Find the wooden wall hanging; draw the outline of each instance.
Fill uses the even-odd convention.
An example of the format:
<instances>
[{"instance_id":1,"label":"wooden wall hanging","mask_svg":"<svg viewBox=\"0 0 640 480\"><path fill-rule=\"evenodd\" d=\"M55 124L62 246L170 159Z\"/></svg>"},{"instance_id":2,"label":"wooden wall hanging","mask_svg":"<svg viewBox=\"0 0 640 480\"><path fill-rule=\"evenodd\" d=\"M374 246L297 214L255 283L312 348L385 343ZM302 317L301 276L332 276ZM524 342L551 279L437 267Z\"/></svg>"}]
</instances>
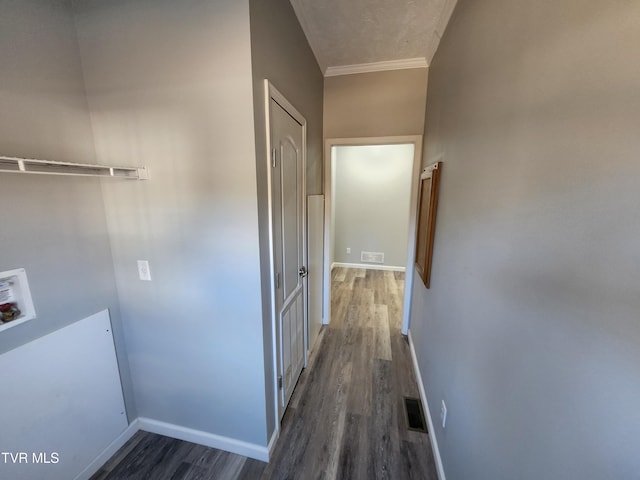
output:
<instances>
[{"instance_id":1,"label":"wooden wall hanging","mask_svg":"<svg viewBox=\"0 0 640 480\"><path fill-rule=\"evenodd\" d=\"M430 288L430 278L432 261L437 205L440 173L442 168L442 162L438 162L426 168L425 168L421 176L420 188L419 192L418 215L415 264L418 272L423 281L426 288Z\"/></svg>"}]
</instances>

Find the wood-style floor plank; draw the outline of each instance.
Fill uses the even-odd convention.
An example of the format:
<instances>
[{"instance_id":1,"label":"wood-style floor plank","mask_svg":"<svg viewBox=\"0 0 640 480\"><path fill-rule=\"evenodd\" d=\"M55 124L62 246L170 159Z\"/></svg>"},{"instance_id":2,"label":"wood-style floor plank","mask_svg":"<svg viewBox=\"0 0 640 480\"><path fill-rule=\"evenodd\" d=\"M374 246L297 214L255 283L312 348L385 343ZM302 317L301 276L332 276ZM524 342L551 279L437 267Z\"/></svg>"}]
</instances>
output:
<instances>
[{"instance_id":1,"label":"wood-style floor plank","mask_svg":"<svg viewBox=\"0 0 640 480\"><path fill-rule=\"evenodd\" d=\"M126 442L124 446L119 449L101 468L101 469L92 476L90 480L104 480L115 467L145 438L146 434L142 431L137 431L133 437Z\"/></svg>"},{"instance_id":2,"label":"wood-style floor plank","mask_svg":"<svg viewBox=\"0 0 640 480\"><path fill-rule=\"evenodd\" d=\"M375 341L374 358L392 361L391 343L389 323L389 317L387 305L373 305L373 317L375 336Z\"/></svg>"},{"instance_id":3,"label":"wood-style floor plank","mask_svg":"<svg viewBox=\"0 0 640 480\"><path fill-rule=\"evenodd\" d=\"M332 272L332 320L330 325L323 327L302 373L282 421L280 436L269 464L237 455L149 433L139 432L95 474L92 480L141 479L193 480L320 479L324 480L415 479L437 480L435 466L428 434L407 430L402 397L419 397L408 342L401 332L404 272L335 268Z\"/></svg>"},{"instance_id":4,"label":"wood-style floor plank","mask_svg":"<svg viewBox=\"0 0 640 480\"><path fill-rule=\"evenodd\" d=\"M364 416L351 413L347 413L342 445L336 478L341 479L366 480L367 476L368 452L368 428L367 421Z\"/></svg>"}]
</instances>

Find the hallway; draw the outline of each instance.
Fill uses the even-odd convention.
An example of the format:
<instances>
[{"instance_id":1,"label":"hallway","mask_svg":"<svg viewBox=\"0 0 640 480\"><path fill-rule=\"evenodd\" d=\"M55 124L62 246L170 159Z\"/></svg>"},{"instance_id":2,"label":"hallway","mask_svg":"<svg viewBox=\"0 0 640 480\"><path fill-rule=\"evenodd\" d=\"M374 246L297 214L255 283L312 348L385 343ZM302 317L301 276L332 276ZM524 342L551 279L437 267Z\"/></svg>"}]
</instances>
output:
<instances>
[{"instance_id":1,"label":"hallway","mask_svg":"<svg viewBox=\"0 0 640 480\"><path fill-rule=\"evenodd\" d=\"M385 479L437 479L428 435L407 430L402 402L403 396L418 397L408 343L400 333L404 273L398 272L335 268L332 273L332 323L321 331L318 345L309 360L309 366L302 374L282 423L282 430L270 464L228 453L152 434L140 432L94 476L93 480L146 478L180 480L193 479Z\"/></svg>"}]
</instances>

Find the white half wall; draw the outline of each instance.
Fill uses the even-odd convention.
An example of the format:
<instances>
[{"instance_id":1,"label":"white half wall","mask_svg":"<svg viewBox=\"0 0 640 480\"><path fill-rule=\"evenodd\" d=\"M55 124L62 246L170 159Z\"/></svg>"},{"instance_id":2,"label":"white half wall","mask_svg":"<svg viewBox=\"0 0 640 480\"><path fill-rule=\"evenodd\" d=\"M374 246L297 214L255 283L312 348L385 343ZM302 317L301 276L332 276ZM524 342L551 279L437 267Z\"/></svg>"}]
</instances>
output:
<instances>
[{"instance_id":1,"label":"white half wall","mask_svg":"<svg viewBox=\"0 0 640 480\"><path fill-rule=\"evenodd\" d=\"M310 195L307 200L308 216L308 256L307 265L309 273L308 280L308 308L309 330L309 351L313 348L323 322L323 306L322 302L323 294L323 270L324 238L323 234L324 224L324 195Z\"/></svg>"},{"instance_id":2,"label":"white half wall","mask_svg":"<svg viewBox=\"0 0 640 480\"><path fill-rule=\"evenodd\" d=\"M76 477L117 438L128 428L108 310L96 314L0 355L0 383L2 390L2 406L0 410L0 478L16 480L43 478L51 480L68 480Z\"/></svg>"}]
</instances>

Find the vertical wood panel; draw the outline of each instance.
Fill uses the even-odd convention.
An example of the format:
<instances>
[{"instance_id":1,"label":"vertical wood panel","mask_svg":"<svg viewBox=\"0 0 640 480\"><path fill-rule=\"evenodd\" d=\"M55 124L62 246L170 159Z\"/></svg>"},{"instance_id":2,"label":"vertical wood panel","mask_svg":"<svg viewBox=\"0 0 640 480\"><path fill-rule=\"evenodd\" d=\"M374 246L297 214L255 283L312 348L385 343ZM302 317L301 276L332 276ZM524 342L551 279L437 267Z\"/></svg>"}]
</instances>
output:
<instances>
[{"instance_id":1,"label":"vertical wood panel","mask_svg":"<svg viewBox=\"0 0 640 480\"><path fill-rule=\"evenodd\" d=\"M323 273L324 229L324 195L313 195L308 197L308 268L309 272L308 281L308 290L309 346L312 350L323 322L322 300L323 292Z\"/></svg>"}]
</instances>

